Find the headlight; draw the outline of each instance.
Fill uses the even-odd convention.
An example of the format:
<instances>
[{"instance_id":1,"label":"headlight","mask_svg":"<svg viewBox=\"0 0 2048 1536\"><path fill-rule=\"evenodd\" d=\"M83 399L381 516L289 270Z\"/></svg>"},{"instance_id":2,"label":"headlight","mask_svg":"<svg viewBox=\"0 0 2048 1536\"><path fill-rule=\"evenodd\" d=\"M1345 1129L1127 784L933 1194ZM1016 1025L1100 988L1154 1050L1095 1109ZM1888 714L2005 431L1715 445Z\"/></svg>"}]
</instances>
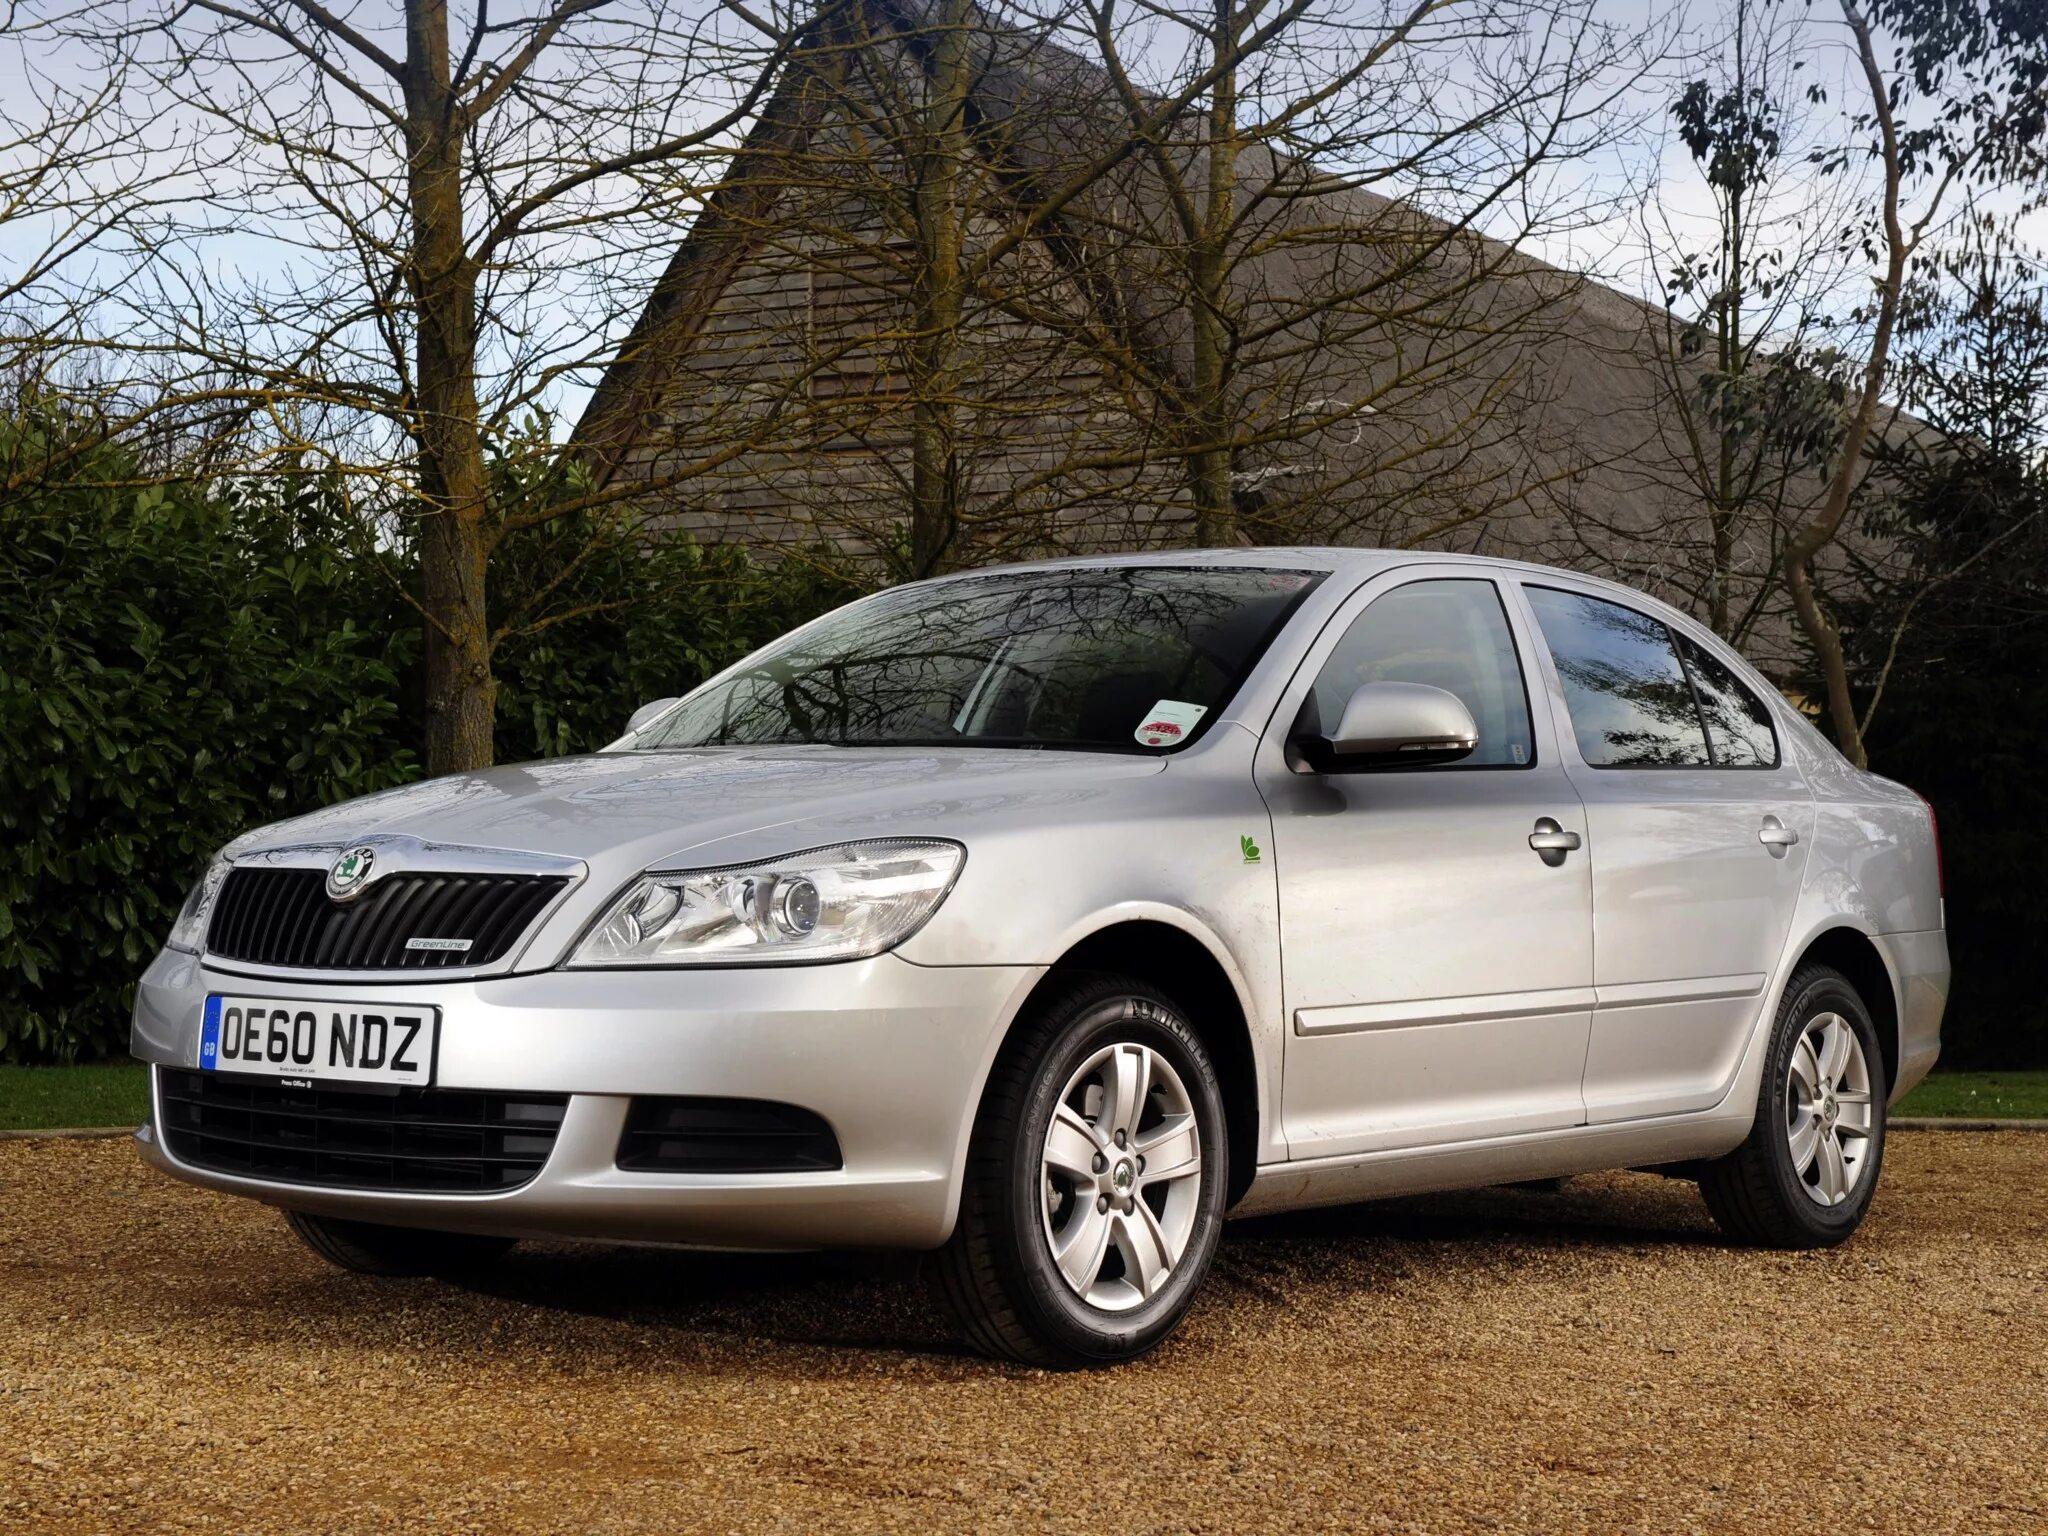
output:
<instances>
[{"instance_id":1,"label":"headlight","mask_svg":"<svg viewBox=\"0 0 2048 1536\"><path fill-rule=\"evenodd\" d=\"M213 906L231 865L225 858L216 856L199 880L194 883L165 942L166 946L197 955L201 953Z\"/></svg>"},{"instance_id":2,"label":"headlight","mask_svg":"<svg viewBox=\"0 0 2048 1536\"><path fill-rule=\"evenodd\" d=\"M862 958L879 954L910 938L942 903L964 862L965 849L951 842L891 840L856 843L817 849L766 862L701 871L648 873L626 890L576 948L571 965L602 966L771 963Z\"/></svg>"}]
</instances>

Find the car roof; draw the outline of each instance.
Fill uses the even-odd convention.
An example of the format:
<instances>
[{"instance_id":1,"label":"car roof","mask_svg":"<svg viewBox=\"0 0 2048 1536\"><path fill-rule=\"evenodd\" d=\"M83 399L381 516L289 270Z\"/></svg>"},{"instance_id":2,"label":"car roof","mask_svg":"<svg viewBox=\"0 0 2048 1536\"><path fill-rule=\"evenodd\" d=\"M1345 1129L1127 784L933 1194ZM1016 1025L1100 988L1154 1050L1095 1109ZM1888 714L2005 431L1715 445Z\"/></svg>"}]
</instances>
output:
<instances>
[{"instance_id":1,"label":"car roof","mask_svg":"<svg viewBox=\"0 0 2048 1536\"><path fill-rule=\"evenodd\" d=\"M1368 576L1385 569L1414 564L1453 564L1550 580L1563 580L1610 595L1615 601L1648 610L1724 656L1736 658L1757 683L1774 691L1778 689L1742 653L1672 604L1640 589L1600 575L1515 559L1418 549L1336 546L1259 546L1130 552L1052 559L976 568L930 579L942 582L991 573L1145 567L1286 569Z\"/></svg>"},{"instance_id":2,"label":"car roof","mask_svg":"<svg viewBox=\"0 0 2048 1536\"><path fill-rule=\"evenodd\" d=\"M1416 559L1465 559L1469 558L1372 548L1293 546L1262 546L1254 547L1173 549L1073 556L986 566L948 575L967 576L992 573L1131 567L1222 567L1324 571L1367 570Z\"/></svg>"},{"instance_id":3,"label":"car roof","mask_svg":"<svg viewBox=\"0 0 2048 1536\"><path fill-rule=\"evenodd\" d=\"M1141 551L1065 557L984 566L932 579L943 580L995 573L1131 567L1168 567L1282 569L1366 574L1405 564L1466 564L1485 569L1510 570L1595 583L1642 598L1648 595L1604 578L1562 568L1499 557L1417 549L1341 546L1242 546L1238 547Z\"/></svg>"}]
</instances>

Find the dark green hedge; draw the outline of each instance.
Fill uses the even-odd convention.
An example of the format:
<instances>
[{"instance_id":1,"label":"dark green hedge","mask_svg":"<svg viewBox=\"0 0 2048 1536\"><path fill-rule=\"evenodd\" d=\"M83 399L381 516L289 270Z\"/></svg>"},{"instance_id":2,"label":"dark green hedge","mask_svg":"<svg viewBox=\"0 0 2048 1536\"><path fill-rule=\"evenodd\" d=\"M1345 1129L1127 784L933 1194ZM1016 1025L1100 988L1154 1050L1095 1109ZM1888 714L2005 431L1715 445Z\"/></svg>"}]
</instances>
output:
<instances>
[{"instance_id":1,"label":"dark green hedge","mask_svg":"<svg viewBox=\"0 0 2048 1536\"><path fill-rule=\"evenodd\" d=\"M502 549L493 567L493 623L512 632L498 653L497 761L508 762L593 750L616 738L633 710L654 699L679 694L767 641L866 590L833 562L798 555L771 566L754 561L741 547L700 545L686 537L649 538L621 530L608 537L573 519L540 528ZM410 687L405 694L409 708L422 690Z\"/></svg>"},{"instance_id":2,"label":"dark green hedge","mask_svg":"<svg viewBox=\"0 0 2048 1536\"><path fill-rule=\"evenodd\" d=\"M1866 677L1890 666L1886 688L1867 740L1871 767L1925 794L1938 812L1946 876L1946 914L1954 984L1944 1025L1943 1065L1950 1068L1999 1069L2048 1067L2048 1007L2043 1006L2039 949L2048 914L2041 872L2048 850L2048 586L2048 473L2021 454L1976 450L1892 467L1903 488L1886 532L1907 559L1905 576L1847 610L1847 643Z\"/></svg>"},{"instance_id":3,"label":"dark green hedge","mask_svg":"<svg viewBox=\"0 0 2048 1536\"><path fill-rule=\"evenodd\" d=\"M167 931L186 887L213 850L248 827L418 777L420 623L405 596L417 574L405 548L347 558L333 496L319 487L234 494L189 487L114 492L60 486L0 502L0 1027L0 1061L85 1060L124 1049L133 982ZM638 703L682 690L776 633L855 594L847 580L797 560L766 570L740 553L576 525L553 528L508 547L496 573L503 618L533 627L508 639L499 657L501 762L585 750L612 738ZM108 479L104 460L83 471Z\"/></svg>"}]
</instances>

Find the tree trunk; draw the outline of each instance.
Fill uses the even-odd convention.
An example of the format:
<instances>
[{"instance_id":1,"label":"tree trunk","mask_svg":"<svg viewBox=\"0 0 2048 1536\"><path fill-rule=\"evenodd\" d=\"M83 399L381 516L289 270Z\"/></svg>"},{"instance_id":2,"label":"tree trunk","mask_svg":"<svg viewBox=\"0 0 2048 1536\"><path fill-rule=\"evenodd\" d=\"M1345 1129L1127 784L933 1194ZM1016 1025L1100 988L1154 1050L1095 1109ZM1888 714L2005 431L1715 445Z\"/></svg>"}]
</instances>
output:
<instances>
[{"instance_id":1,"label":"tree trunk","mask_svg":"<svg viewBox=\"0 0 2048 1536\"><path fill-rule=\"evenodd\" d=\"M1820 664L1830 715L1841 751L1860 769L1869 764L1850 684L1845 653L1840 634L1820 604L1812 580L1810 564L1804 557L1796 560L1788 557L1785 563L1786 580L1792 596L1797 617Z\"/></svg>"},{"instance_id":2,"label":"tree trunk","mask_svg":"<svg viewBox=\"0 0 2048 1536\"><path fill-rule=\"evenodd\" d=\"M1725 421L1715 424L1718 451L1712 506L1709 515L1710 556L1708 624L1717 635L1732 642L1732 607L1729 589L1739 503L1734 490L1736 472L1733 431ZM1721 321L1724 378L1729 376L1726 314Z\"/></svg>"},{"instance_id":3,"label":"tree trunk","mask_svg":"<svg viewBox=\"0 0 2048 1536\"><path fill-rule=\"evenodd\" d=\"M1202 224L1191 243L1189 258L1191 313L1191 407L1188 418L1194 440L1188 460L1189 486L1195 508L1195 542L1205 547L1236 543L1236 512L1231 483L1233 423L1230 402L1232 347L1226 311L1229 268L1227 246L1234 222L1237 173L1237 108L1235 61L1239 46L1236 0L1217 0L1213 56L1222 66L1211 94L1208 134L1204 150L1208 158Z\"/></svg>"},{"instance_id":4,"label":"tree trunk","mask_svg":"<svg viewBox=\"0 0 2048 1536\"><path fill-rule=\"evenodd\" d=\"M960 525L959 401L958 350L964 305L959 177L967 152L966 112L971 78L972 7L968 0L947 0L929 71L913 173L913 204L917 257L913 286L914 333L909 351L912 397L912 460L911 573L914 579L932 575L954 562Z\"/></svg>"},{"instance_id":5,"label":"tree trunk","mask_svg":"<svg viewBox=\"0 0 2048 1536\"><path fill-rule=\"evenodd\" d=\"M1887 84L1880 69L1868 23L1852 0L1841 0L1842 11L1856 40L1858 60L1868 86L1883 145L1883 219L1887 256L1886 272L1879 285L1877 315L1859 397L1844 433L1822 508L1814 518L1789 533L1781 564L1798 620L1814 650L1826 687L1828 706L1839 749L1858 767L1869 766L1862 728L1851 689L1845 652L1839 631L1820 606L1812 575L1813 558L1837 536L1847 516L1862 458L1876 418L1905 277L1915 241L1903 227L1899 209L1904 170Z\"/></svg>"},{"instance_id":6,"label":"tree trunk","mask_svg":"<svg viewBox=\"0 0 2048 1536\"><path fill-rule=\"evenodd\" d=\"M419 457L420 551L426 620L426 761L430 775L484 768L492 762L496 690L486 603L489 558L495 541L476 387L476 272L467 248L462 205L464 118L451 100L447 0L406 0L408 195L412 242L409 274L416 314L414 438Z\"/></svg>"},{"instance_id":7,"label":"tree trunk","mask_svg":"<svg viewBox=\"0 0 2048 1536\"><path fill-rule=\"evenodd\" d=\"M430 511L422 520L420 546L425 604L429 618L426 634L426 763L430 776L489 767L493 761L496 688L485 615L489 552L481 520L445 511Z\"/></svg>"},{"instance_id":8,"label":"tree trunk","mask_svg":"<svg viewBox=\"0 0 2048 1536\"><path fill-rule=\"evenodd\" d=\"M1717 473L1714 508L1711 517L1709 625L1722 639L1731 639L1731 604L1729 590L1737 513L1735 440L1725 420L1717 428ZM1739 394L1746 382L1748 360L1743 351L1740 330L1745 291L1745 258L1741 186L1731 188L1723 245L1723 269L1718 321L1719 365L1727 390ZM1738 25L1738 79L1742 79L1740 45L1741 32Z\"/></svg>"}]
</instances>

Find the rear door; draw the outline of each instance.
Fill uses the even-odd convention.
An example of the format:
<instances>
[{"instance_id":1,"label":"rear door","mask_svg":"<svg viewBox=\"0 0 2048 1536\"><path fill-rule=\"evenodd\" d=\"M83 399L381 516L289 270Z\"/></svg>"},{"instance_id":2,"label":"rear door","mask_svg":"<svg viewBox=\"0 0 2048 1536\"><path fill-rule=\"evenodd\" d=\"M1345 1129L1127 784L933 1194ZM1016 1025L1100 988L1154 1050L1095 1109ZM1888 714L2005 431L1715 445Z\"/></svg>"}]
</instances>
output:
<instances>
[{"instance_id":1,"label":"rear door","mask_svg":"<svg viewBox=\"0 0 2048 1536\"><path fill-rule=\"evenodd\" d=\"M1586 825L1551 731L1549 705L1524 668L1533 641L1494 574L1483 566L1408 566L1370 581L1337 615L1305 659L1260 745L1257 774L1273 820L1287 1026L1282 1093L1284 1133L1297 1159L1432 1144L1582 1124L1580 1087L1592 1007L1591 893L1586 850L1539 852L1529 841L1541 820L1582 838ZM1354 688L1370 681L1422 682L1458 694L1479 726L1479 749L1455 765L1315 774L1286 748L1304 708L1323 722L1337 719Z\"/></svg>"},{"instance_id":2,"label":"rear door","mask_svg":"<svg viewBox=\"0 0 2048 1536\"><path fill-rule=\"evenodd\" d=\"M1814 829L1813 799L1776 739L1770 712L1751 685L1708 646L1606 593L1547 580L1523 582L1521 592L1544 642L1546 682L1560 716L1566 769L1584 806L1590 833L1597 1001L1583 1083L1588 1120L1597 1123L1707 1108L1725 1096L1788 934Z\"/></svg>"}]
</instances>

